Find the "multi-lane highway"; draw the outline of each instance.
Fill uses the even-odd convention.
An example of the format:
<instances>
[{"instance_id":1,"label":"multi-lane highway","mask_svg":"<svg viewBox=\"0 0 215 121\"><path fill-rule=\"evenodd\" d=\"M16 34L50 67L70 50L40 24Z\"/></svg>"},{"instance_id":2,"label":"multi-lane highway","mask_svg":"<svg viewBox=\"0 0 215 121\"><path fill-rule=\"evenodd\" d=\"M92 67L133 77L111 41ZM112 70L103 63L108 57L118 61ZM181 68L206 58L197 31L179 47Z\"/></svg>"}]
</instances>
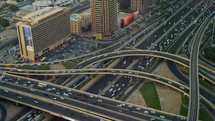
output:
<instances>
[{"instance_id":1,"label":"multi-lane highway","mask_svg":"<svg viewBox=\"0 0 215 121\"><path fill-rule=\"evenodd\" d=\"M66 103L65 105L76 107L75 109L79 108L94 112L99 115L103 115L104 118L108 116L109 118L114 117L117 119L124 120L129 120L127 119L136 120L142 120L142 118L147 119L153 118L157 119L160 115L164 115L167 117L166 118L162 120L170 120L176 117L175 116L174 114L166 113L148 108L146 108L119 101L92 94L87 93L72 89L46 82L46 86L42 88L37 86L41 83L45 83L40 81L32 79L9 75L5 75L1 77L3 78L1 79L5 81L0 81L1 85L3 84L4 86L5 91L3 92L9 92L14 89L17 90L24 91L22 92L28 93L28 96L33 96L30 98L34 97L34 101L32 101L33 105L35 103L39 104L41 102L32 95L42 96L40 97L43 98L47 98L52 100L51 102L55 104L55 102L59 101L61 106L62 103ZM184 120L185 118L181 116L177 116L177 119ZM22 97L17 97L16 95L15 99L22 99ZM143 113L139 114L138 112L144 112L144 111L149 113ZM5 88L11 89L10 90L10 91L6 89ZM123 114L127 114L123 116L121 116L121 115ZM67 98L69 98L69 101L67 101ZM20 91L16 91L17 93ZM151 113L148 112L153 112Z\"/></svg>"},{"instance_id":2,"label":"multi-lane highway","mask_svg":"<svg viewBox=\"0 0 215 121\"><path fill-rule=\"evenodd\" d=\"M153 61L153 58L163 58L181 64L186 67L189 67L189 60L173 54L161 52L158 51L167 51L172 48L172 45L176 44L181 36L186 34L187 31L191 30L202 23L213 10L209 8L211 1L195 0L182 0L177 4L176 4L170 9L154 23L142 31L130 36L128 40L121 40L104 49L88 54L79 57L58 61L34 64L0 64L3 70L11 71L11 73L40 74L54 75L65 74L69 75L74 73L79 74L112 74L109 76L104 76L87 90L88 91L96 94L104 92L104 96L110 97L114 97L114 95L105 93L106 92L111 92L112 89L116 90L115 95L119 94L122 89L129 86L129 81L133 79L133 77L139 77L140 83L135 83L141 85L143 76L147 80L156 80L159 82L170 86L188 94L189 90L185 86L181 85L177 87L174 82L168 80L158 76L153 76L154 79L151 79L149 75L142 75L143 73L130 71L124 69L132 69L142 71L151 63L157 61ZM103 104L107 100L102 97L94 95L97 103L95 109L90 111L95 111L94 113L90 112L85 113L84 117L89 116L89 119L98 119L102 118L110 120L138 120L143 118L147 120L152 120L156 119L163 120L173 120L172 116L162 112L159 112L162 114L155 115L144 108L141 114L137 113L140 107L134 107L137 109L129 108L130 104L128 104L128 110L132 112L126 112L125 109L116 109L125 105L123 103L115 105L108 109L112 111L106 112L106 109L102 114L98 112L103 111L103 107L100 106L101 100ZM11 95L17 95L12 98L7 95L8 92L4 90L2 94L5 98L32 106L30 102L25 102L28 100L22 100L23 98L30 97L33 95L40 96L45 100L39 100L45 103L46 100L51 100L44 94L47 94L47 90L39 89L29 91L29 87L31 84L38 85L38 80L21 79L21 77L15 77L11 76L9 77L15 80L5 79L13 82L0 82L6 86L0 88L10 90ZM82 59L86 57L93 57L88 59L77 65L75 70L65 70L43 71L39 71L15 69L15 67L26 65L35 66L43 64L53 64L65 62L77 59ZM68 103L64 104L63 100L65 101L67 97L58 96L57 98L53 98L57 95L62 94L60 90L65 88L60 86L57 92L58 86L54 85L48 83L48 86L55 86L43 89L52 89L48 93L54 101L54 106L59 105L55 102L61 101L62 106L74 106L74 104ZM207 79L214 85L214 77L215 75L213 69L208 68L201 64L197 64L193 66L199 68L200 74ZM118 68L123 70L104 69L102 73L100 69L96 71L92 69L87 70L82 68L98 67L103 69L113 62L116 63L112 68ZM214 111L213 106L207 101L208 97L206 96L201 98L201 104L207 105L207 109ZM127 47L131 47L139 49L152 49L157 51L132 50L124 51L118 51ZM81 105L76 112L78 116L73 116L78 119L83 120L79 117L84 114L79 112L82 109L89 109ZM78 77L78 84L82 83L90 77L88 75ZM90 101L83 102L83 96L77 99L84 105L91 104ZM187 120L196 120L199 118L194 114ZM115 87L114 88L110 88L107 80L115 80L110 83ZM19 96L22 90L27 94L17 97L19 90L20 91ZM30 84L21 82L19 79L32 82ZM102 53L109 51L115 49L115 52L103 54ZM126 117L119 118L123 114L129 114ZM123 84L119 83L118 79L122 80ZM115 74L120 74L124 76L119 77ZM108 99L112 103L116 103L115 101ZM198 78L198 74L192 77ZM182 116L179 120L185 120ZM197 95L195 94L191 94L190 97ZM89 93L79 92L89 95ZM35 108L39 108L41 106L36 106ZM197 106L193 106L193 108L198 108ZM62 109L67 107L58 107ZM194 113L199 111L193 110ZM114 58L125 57L118 59ZM72 95L76 93L78 92L73 92ZM56 94L49 94L53 92ZM37 99L34 103L38 102ZM193 84L189 86L195 86ZM77 104L78 107L81 104ZM35 86L32 86L31 89ZM61 80L65 80L61 78ZM156 111L156 113L160 111ZM144 56L146 57L139 57Z\"/></svg>"},{"instance_id":3,"label":"multi-lane highway","mask_svg":"<svg viewBox=\"0 0 215 121\"><path fill-rule=\"evenodd\" d=\"M214 16L213 16L215 12L213 12L204 22L200 27L198 30L194 39L194 42L191 48L192 48L191 52L190 67L190 95L189 108L188 117L189 121L194 121L198 120L199 110L199 83L198 64L199 50L202 38L205 31L209 22L211 21Z\"/></svg>"}]
</instances>

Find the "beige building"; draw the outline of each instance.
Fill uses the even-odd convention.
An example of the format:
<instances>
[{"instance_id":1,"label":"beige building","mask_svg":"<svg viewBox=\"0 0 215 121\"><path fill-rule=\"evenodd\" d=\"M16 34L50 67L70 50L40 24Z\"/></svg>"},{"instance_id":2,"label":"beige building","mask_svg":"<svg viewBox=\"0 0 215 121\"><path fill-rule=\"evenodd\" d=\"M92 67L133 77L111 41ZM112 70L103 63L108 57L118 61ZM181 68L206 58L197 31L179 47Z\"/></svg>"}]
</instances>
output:
<instances>
[{"instance_id":1,"label":"beige building","mask_svg":"<svg viewBox=\"0 0 215 121\"><path fill-rule=\"evenodd\" d=\"M18 37L19 41L20 51L21 57L25 58L23 59L33 60L37 59L40 56L44 54L50 50L58 46L63 43L66 38L70 35L69 11L69 10L65 8L55 7L46 7L42 9L26 15L22 17L22 21L16 24Z\"/></svg>"},{"instance_id":2,"label":"beige building","mask_svg":"<svg viewBox=\"0 0 215 121\"><path fill-rule=\"evenodd\" d=\"M144 0L131 0L131 10L134 11L138 11L136 10L140 11L143 11L144 9Z\"/></svg>"},{"instance_id":3,"label":"beige building","mask_svg":"<svg viewBox=\"0 0 215 121\"><path fill-rule=\"evenodd\" d=\"M32 3L33 9L34 10L36 11L37 10L43 9L44 7L53 6L52 2L47 0L48 1L44 0L45 1L36 0L36 1Z\"/></svg>"},{"instance_id":4,"label":"beige building","mask_svg":"<svg viewBox=\"0 0 215 121\"><path fill-rule=\"evenodd\" d=\"M78 33L82 32L82 28L85 29L86 29L90 26L91 22L91 14L89 13L83 13L81 14L74 14L70 15L70 22L71 28L70 26L71 30L71 33L76 34L80 34Z\"/></svg>"},{"instance_id":5,"label":"beige building","mask_svg":"<svg viewBox=\"0 0 215 121\"><path fill-rule=\"evenodd\" d=\"M92 17L92 32L96 33L97 34L102 34L104 36L109 36L116 32L117 28L117 0L90 0L91 11Z\"/></svg>"}]
</instances>

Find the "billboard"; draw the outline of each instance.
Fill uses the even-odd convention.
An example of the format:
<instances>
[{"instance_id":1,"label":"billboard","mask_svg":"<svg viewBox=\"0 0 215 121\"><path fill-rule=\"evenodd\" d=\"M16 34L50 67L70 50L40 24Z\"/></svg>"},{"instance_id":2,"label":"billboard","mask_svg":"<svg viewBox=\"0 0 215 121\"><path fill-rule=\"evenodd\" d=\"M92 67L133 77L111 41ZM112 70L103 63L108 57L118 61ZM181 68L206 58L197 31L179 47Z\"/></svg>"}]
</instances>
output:
<instances>
[{"instance_id":1,"label":"billboard","mask_svg":"<svg viewBox=\"0 0 215 121\"><path fill-rule=\"evenodd\" d=\"M137 12L132 13L132 18L133 20L137 19L139 15L139 11L135 11Z\"/></svg>"},{"instance_id":2,"label":"billboard","mask_svg":"<svg viewBox=\"0 0 215 121\"><path fill-rule=\"evenodd\" d=\"M128 15L130 16L127 16L123 19L121 19L121 28L123 28L130 24L132 21L132 15Z\"/></svg>"},{"instance_id":3,"label":"billboard","mask_svg":"<svg viewBox=\"0 0 215 121\"><path fill-rule=\"evenodd\" d=\"M121 18L121 23L120 27L123 28L127 26L133 21L139 17L139 11L137 11L129 15L122 19Z\"/></svg>"},{"instance_id":4,"label":"billboard","mask_svg":"<svg viewBox=\"0 0 215 121\"><path fill-rule=\"evenodd\" d=\"M24 26L23 29L24 35L25 43L27 47L27 49L32 49L33 48L32 41L31 31L31 27L29 26Z\"/></svg>"}]
</instances>

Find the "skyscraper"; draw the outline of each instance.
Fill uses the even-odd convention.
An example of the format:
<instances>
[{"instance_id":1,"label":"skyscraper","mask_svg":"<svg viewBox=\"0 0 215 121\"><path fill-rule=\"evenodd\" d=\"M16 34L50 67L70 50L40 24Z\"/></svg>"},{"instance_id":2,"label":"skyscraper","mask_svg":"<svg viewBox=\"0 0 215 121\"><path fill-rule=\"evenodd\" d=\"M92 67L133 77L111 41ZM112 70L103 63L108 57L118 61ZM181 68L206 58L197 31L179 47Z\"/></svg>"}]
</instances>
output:
<instances>
[{"instance_id":1,"label":"skyscraper","mask_svg":"<svg viewBox=\"0 0 215 121\"><path fill-rule=\"evenodd\" d=\"M144 0L131 0L131 10L134 11L138 11L136 10L143 11L144 9Z\"/></svg>"},{"instance_id":2,"label":"skyscraper","mask_svg":"<svg viewBox=\"0 0 215 121\"><path fill-rule=\"evenodd\" d=\"M97 34L102 34L104 36L109 36L113 34L117 29L117 0L90 0L91 11L92 19L92 32L96 33Z\"/></svg>"},{"instance_id":3,"label":"skyscraper","mask_svg":"<svg viewBox=\"0 0 215 121\"><path fill-rule=\"evenodd\" d=\"M131 1L129 0L119 0L119 9L121 10L125 10L129 8L131 4Z\"/></svg>"},{"instance_id":4,"label":"skyscraper","mask_svg":"<svg viewBox=\"0 0 215 121\"><path fill-rule=\"evenodd\" d=\"M65 8L55 7L46 7L42 9L34 12L22 17L22 21L16 24L18 37L19 41L20 51L21 57L22 57L29 60L34 60L38 58L40 56L44 54L48 51L54 48L63 43L66 38L70 35L70 31L69 10Z\"/></svg>"}]
</instances>

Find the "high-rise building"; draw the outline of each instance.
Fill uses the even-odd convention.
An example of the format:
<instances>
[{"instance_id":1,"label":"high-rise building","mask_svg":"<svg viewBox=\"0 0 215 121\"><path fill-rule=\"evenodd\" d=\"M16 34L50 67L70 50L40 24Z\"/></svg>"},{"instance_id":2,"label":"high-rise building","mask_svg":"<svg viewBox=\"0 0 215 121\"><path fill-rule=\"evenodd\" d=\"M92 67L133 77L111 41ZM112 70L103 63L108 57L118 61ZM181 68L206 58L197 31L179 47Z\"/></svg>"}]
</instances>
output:
<instances>
[{"instance_id":1,"label":"high-rise building","mask_svg":"<svg viewBox=\"0 0 215 121\"><path fill-rule=\"evenodd\" d=\"M63 43L66 38L70 35L70 27L69 10L65 8L55 7L46 7L42 9L26 15L21 18L22 21L16 24L18 37L19 41L20 51L21 57L25 58L23 59L33 60L37 59L40 56L44 54L50 50L58 46Z\"/></svg>"},{"instance_id":2,"label":"high-rise building","mask_svg":"<svg viewBox=\"0 0 215 121\"><path fill-rule=\"evenodd\" d=\"M96 33L97 34L102 34L104 36L109 36L116 32L117 28L117 0L90 0L91 11L92 19L92 24L91 22L92 28L92 32Z\"/></svg>"},{"instance_id":3,"label":"high-rise building","mask_svg":"<svg viewBox=\"0 0 215 121\"><path fill-rule=\"evenodd\" d=\"M131 3L131 1L129 0L119 0L119 9L123 11L124 10L128 9L130 7Z\"/></svg>"},{"instance_id":4,"label":"high-rise building","mask_svg":"<svg viewBox=\"0 0 215 121\"><path fill-rule=\"evenodd\" d=\"M144 9L144 0L131 0L131 10L134 11L138 11L136 10L140 11L143 11Z\"/></svg>"},{"instance_id":5,"label":"high-rise building","mask_svg":"<svg viewBox=\"0 0 215 121\"><path fill-rule=\"evenodd\" d=\"M89 13L83 13L79 14L74 14L70 15L70 21L71 29L71 33L75 34L79 34L82 30L83 29L89 29L91 22L91 14Z\"/></svg>"}]
</instances>

